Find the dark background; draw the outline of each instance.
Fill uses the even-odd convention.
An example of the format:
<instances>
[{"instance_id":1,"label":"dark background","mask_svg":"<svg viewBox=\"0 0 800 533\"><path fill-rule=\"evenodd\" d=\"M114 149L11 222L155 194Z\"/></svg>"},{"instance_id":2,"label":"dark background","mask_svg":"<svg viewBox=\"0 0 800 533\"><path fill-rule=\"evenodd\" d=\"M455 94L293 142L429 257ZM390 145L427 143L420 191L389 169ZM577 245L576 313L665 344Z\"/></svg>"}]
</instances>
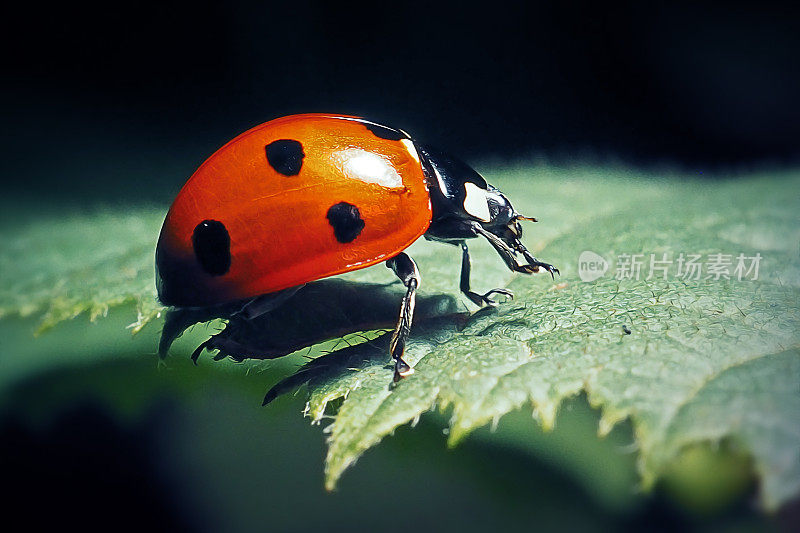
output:
<instances>
[{"instance_id":1,"label":"dark background","mask_svg":"<svg viewBox=\"0 0 800 533\"><path fill-rule=\"evenodd\" d=\"M162 4L110 3L104 8L67 3L45 7L32 3L4 16L2 87L5 151L0 170L14 193L48 194L55 187L114 201L131 195L168 201L198 164L225 141L257 124L288 113L323 111L363 115L407 129L417 138L439 145L468 160L543 157L553 164L621 162L648 167L665 165L695 173L734 173L764 164L781 166L798 161L800 132L799 93L800 10L777 2L691 2L683 4L652 2L607 5L602 2L443 3L323 2L300 0L289 2L166 3Z\"/></svg>"}]
</instances>

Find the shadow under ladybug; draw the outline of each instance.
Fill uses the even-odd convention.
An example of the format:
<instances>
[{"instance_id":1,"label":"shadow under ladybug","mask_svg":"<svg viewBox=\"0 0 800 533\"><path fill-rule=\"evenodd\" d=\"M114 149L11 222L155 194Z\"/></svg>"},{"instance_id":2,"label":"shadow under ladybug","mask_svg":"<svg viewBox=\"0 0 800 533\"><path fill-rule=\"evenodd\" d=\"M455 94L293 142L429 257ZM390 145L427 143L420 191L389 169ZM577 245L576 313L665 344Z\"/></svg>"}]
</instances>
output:
<instances>
[{"instance_id":1,"label":"shadow under ladybug","mask_svg":"<svg viewBox=\"0 0 800 533\"><path fill-rule=\"evenodd\" d=\"M193 325L215 319L224 319L228 321L223 329L198 346L191 356L195 363L204 350L219 352L213 358L217 361L227 357L239 362L249 359L263 360L279 358L301 349L355 332L392 328L397 320L397 300L402 297L404 291L398 283L380 284L356 282L335 278L309 283L281 302L279 311L250 317L245 312L251 307L240 303L208 308L176 308L168 310L159 347L159 357L165 358L172 343L186 330ZM420 296L416 306L416 324L421 325L434 318L456 325L462 324L470 314L463 305L451 295ZM276 302L268 297L267 302Z\"/></svg>"}]
</instances>

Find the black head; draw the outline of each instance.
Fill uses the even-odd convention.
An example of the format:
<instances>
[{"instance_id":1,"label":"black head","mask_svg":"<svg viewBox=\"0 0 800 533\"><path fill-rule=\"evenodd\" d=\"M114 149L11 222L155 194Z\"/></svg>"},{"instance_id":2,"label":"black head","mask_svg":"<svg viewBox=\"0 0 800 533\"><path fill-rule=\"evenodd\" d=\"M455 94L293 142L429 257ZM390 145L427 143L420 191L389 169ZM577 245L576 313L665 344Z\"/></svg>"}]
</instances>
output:
<instances>
[{"instance_id":1,"label":"black head","mask_svg":"<svg viewBox=\"0 0 800 533\"><path fill-rule=\"evenodd\" d=\"M521 220L536 221L532 218L519 215L502 191L487 183L482 176L468 165L449 155L428 146L416 144L429 184L433 214L431 226L427 234L429 238L447 241L455 241L476 236L470 225L476 223L502 239L513 248L519 250L519 239L522 235Z\"/></svg>"}]
</instances>

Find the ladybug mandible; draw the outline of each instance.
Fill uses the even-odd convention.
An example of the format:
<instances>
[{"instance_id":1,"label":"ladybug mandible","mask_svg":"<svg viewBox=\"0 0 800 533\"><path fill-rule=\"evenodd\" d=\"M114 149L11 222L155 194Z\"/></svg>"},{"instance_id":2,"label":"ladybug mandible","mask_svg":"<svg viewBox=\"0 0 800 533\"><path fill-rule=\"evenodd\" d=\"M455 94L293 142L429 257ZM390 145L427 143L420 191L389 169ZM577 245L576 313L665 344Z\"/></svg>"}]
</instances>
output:
<instances>
[{"instance_id":1,"label":"ladybug mandible","mask_svg":"<svg viewBox=\"0 0 800 533\"><path fill-rule=\"evenodd\" d=\"M462 247L460 289L475 305L497 305L492 295L514 296L507 289L493 289L482 295L470 290L470 260L466 239L485 237L512 271L528 274L544 269L552 275L559 270L536 259L521 242L521 220L536 220L517 213L505 196L465 163L412 139L406 132L352 116L325 114L303 114L279 118L256 127L231 140L205 161L179 192L165 219L156 250L156 275L159 298L163 304L178 307L208 307L240 300L251 302L244 307L251 318L269 311L308 282L384 262L407 287L390 345L397 380L413 371L402 357L412 321L416 291L422 282L416 263L403 250L421 237Z\"/></svg>"}]
</instances>

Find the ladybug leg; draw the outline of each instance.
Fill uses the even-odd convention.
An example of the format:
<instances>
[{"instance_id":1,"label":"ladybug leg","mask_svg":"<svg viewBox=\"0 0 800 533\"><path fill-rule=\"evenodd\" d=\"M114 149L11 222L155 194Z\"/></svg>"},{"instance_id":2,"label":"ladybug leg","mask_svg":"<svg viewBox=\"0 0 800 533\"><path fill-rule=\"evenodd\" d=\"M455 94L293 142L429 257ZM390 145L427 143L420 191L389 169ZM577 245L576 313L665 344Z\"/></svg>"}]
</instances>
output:
<instances>
[{"instance_id":1,"label":"ladybug leg","mask_svg":"<svg viewBox=\"0 0 800 533\"><path fill-rule=\"evenodd\" d=\"M504 261L510 270L526 274L537 273L541 267L549 272L553 278L555 273L560 273L558 269L549 264L538 261L521 243L517 242L516 246L529 263L520 265L516 257L517 250L513 249L501 239L492 233L484 229L481 225L476 223L473 227L477 233L487 239Z\"/></svg>"},{"instance_id":2,"label":"ladybug leg","mask_svg":"<svg viewBox=\"0 0 800 533\"><path fill-rule=\"evenodd\" d=\"M481 295L470 290L470 281L471 265L469 251L466 242L461 241L460 245L462 250L462 259L460 279L460 290L474 303L479 306L487 305L493 307L499 305L495 300L490 297L494 294L500 294L510 299L513 299L513 294L510 290L504 289L493 289Z\"/></svg>"},{"instance_id":3,"label":"ladybug leg","mask_svg":"<svg viewBox=\"0 0 800 533\"><path fill-rule=\"evenodd\" d=\"M398 322L391 338L390 345L390 354L395 363L394 381L396 382L414 371L402 358L405 348L407 338L409 334L413 317L416 292L421 282L421 278L417 266L411 257L402 252L396 256L386 261L387 267L391 268L407 288L406 295L402 298Z\"/></svg>"}]
</instances>

